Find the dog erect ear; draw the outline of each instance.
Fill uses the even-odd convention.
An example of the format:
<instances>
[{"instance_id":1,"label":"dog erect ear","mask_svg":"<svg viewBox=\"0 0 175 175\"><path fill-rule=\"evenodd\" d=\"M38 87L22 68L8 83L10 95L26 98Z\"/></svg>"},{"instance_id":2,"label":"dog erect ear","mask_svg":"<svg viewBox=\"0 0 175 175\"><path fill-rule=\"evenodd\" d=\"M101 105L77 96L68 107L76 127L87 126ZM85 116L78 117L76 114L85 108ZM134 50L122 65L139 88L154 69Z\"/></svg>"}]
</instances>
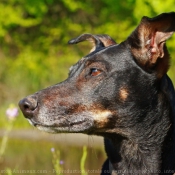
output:
<instances>
[{"instance_id":1,"label":"dog erect ear","mask_svg":"<svg viewBox=\"0 0 175 175\"><path fill-rule=\"evenodd\" d=\"M72 44L76 44L80 42L88 40L88 41L92 42L94 46L91 50L90 53L103 47L108 47L108 46L116 44L116 42L109 36L104 34L102 35L97 35L87 34L83 34L78 37L73 39L72 39L67 43Z\"/></svg>"},{"instance_id":2,"label":"dog erect ear","mask_svg":"<svg viewBox=\"0 0 175 175\"><path fill-rule=\"evenodd\" d=\"M144 69L149 71L151 70L155 70L157 74L157 75L160 79L168 70L169 66L169 60L170 58L167 50L165 45L165 41L172 36L172 35L175 30L175 12L170 12L172 13L165 13L161 14L158 16L153 18L143 17L140 24L139 25L133 33L128 37L127 42L128 42L131 49L133 55L140 66Z\"/></svg>"}]
</instances>

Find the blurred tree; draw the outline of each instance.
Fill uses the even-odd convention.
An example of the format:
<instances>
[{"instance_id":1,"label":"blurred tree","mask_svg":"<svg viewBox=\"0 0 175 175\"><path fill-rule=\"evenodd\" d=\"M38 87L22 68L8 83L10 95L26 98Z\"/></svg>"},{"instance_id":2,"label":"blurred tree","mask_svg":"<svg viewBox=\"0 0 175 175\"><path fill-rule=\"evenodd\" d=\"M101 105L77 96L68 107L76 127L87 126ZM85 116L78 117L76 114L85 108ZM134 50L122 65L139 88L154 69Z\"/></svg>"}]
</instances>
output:
<instances>
[{"instance_id":1,"label":"blurred tree","mask_svg":"<svg viewBox=\"0 0 175 175\"><path fill-rule=\"evenodd\" d=\"M19 0L0 0L0 59L1 63L0 68L0 88L1 92L0 97L0 105L4 104L5 102L14 101L28 94L60 81L67 77L68 67L72 64L76 62L79 58L88 53L90 48L89 43L85 43L75 46L68 46L66 41L83 33L104 33L108 34L119 42L123 41L129 35L139 22L142 16L146 15L151 17L163 12L171 11L175 8L175 4L173 0L167 0L165 4L160 0L127 0L123 1L109 0L110 1L104 0L99 1L95 0L37 0L27 0L23 1ZM175 54L175 49L173 52L173 46L175 43L175 39L171 39L168 43L172 55ZM170 72L170 74L175 83L175 76L173 72L175 69L175 64L174 62Z\"/></svg>"}]
</instances>

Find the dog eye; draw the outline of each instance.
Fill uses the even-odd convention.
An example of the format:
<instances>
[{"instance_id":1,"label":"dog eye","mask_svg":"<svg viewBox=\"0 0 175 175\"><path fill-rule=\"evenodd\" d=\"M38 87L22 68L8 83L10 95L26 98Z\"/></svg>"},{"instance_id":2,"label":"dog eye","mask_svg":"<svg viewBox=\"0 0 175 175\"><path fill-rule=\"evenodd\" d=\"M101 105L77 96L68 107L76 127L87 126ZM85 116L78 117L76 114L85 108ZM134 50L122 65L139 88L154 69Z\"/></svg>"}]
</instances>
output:
<instances>
[{"instance_id":1,"label":"dog eye","mask_svg":"<svg viewBox=\"0 0 175 175\"><path fill-rule=\"evenodd\" d=\"M101 70L100 70L96 68L91 68L90 71L90 75L92 76L96 76L100 74L101 74Z\"/></svg>"}]
</instances>

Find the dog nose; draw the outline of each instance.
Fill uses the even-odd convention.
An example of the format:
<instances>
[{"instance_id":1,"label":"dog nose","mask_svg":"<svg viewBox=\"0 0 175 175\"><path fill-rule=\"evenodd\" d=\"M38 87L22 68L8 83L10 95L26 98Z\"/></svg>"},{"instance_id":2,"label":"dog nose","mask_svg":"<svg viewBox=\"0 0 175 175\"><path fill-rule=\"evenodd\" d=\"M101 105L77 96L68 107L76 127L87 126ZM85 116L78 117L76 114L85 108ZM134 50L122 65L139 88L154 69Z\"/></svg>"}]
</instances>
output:
<instances>
[{"instance_id":1,"label":"dog nose","mask_svg":"<svg viewBox=\"0 0 175 175\"><path fill-rule=\"evenodd\" d=\"M31 118L33 115L34 110L37 108L37 98L34 96L29 96L25 98L21 100L20 99L19 106L20 108L26 118Z\"/></svg>"}]
</instances>

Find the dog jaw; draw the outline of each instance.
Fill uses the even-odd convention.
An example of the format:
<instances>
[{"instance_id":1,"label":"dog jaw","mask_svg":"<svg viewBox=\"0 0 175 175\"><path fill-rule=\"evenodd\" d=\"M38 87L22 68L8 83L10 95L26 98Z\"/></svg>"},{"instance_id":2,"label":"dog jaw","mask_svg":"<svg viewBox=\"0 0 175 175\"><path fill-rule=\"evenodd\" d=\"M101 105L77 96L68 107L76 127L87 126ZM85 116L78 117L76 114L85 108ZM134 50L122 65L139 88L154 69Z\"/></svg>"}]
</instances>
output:
<instances>
[{"instance_id":1,"label":"dog jaw","mask_svg":"<svg viewBox=\"0 0 175 175\"><path fill-rule=\"evenodd\" d=\"M57 120L52 121L51 119L49 123L47 120L47 125L45 122L47 117L44 115L38 115L37 118L33 118L32 120L28 119L29 123L37 128L42 131L44 131L50 133L84 133L97 134L95 133L94 132L94 128L96 128L95 130L98 134L98 129L103 130L105 129L109 122L112 115L113 115L111 111L105 110L101 110L97 109L99 110L89 111L85 111L78 115L73 115L72 117L68 116L60 116L60 118L61 119Z\"/></svg>"}]
</instances>

